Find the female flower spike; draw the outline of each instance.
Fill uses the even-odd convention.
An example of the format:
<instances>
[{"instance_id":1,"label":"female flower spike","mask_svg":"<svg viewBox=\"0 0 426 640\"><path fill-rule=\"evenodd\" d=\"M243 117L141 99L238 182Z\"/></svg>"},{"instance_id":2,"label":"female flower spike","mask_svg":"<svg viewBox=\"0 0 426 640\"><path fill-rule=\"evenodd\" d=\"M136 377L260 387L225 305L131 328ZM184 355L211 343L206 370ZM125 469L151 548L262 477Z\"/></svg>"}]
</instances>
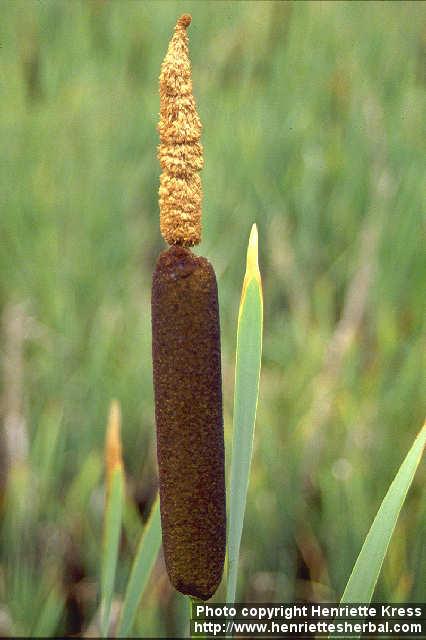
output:
<instances>
[{"instance_id":1,"label":"female flower spike","mask_svg":"<svg viewBox=\"0 0 426 640\"><path fill-rule=\"evenodd\" d=\"M199 172L203 166L202 146L200 142L202 126L196 108L195 100L192 91L191 66L189 57L187 28L191 21L191 16L185 14L178 21L161 68L160 79L160 121L158 127L160 138L158 157L163 171L160 180L159 196L160 212L160 228L165 241L171 245L193 246L201 241L201 212L202 190Z\"/></svg>"},{"instance_id":2,"label":"female flower spike","mask_svg":"<svg viewBox=\"0 0 426 640\"><path fill-rule=\"evenodd\" d=\"M206 601L216 590L221 580L225 555L226 537L226 514L219 316L216 280L213 268L205 258L197 256L185 247L173 246L159 256L153 278L152 293L152 342L156 424L162 534L165 561L170 580L178 591Z\"/></svg>"}]
</instances>

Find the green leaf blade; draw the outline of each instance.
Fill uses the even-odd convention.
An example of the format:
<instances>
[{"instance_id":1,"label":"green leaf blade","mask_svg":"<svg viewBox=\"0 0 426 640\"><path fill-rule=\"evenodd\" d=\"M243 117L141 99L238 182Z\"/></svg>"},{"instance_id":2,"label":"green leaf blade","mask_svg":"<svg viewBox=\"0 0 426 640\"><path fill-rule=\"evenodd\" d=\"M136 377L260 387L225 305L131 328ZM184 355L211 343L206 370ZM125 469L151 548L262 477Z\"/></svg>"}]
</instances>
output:
<instances>
[{"instance_id":1,"label":"green leaf blade","mask_svg":"<svg viewBox=\"0 0 426 640\"><path fill-rule=\"evenodd\" d=\"M370 603L389 544L401 509L422 456L426 441L426 422L415 440L392 483L379 509L362 547L342 597L341 603Z\"/></svg>"},{"instance_id":2,"label":"green leaf blade","mask_svg":"<svg viewBox=\"0 0 426 640\"><path fill-rule=\"evenodd\" d=\"M116 570L117 563L122 522L122 517L124 494L124 475L121 465L114 470L112 474L109 494L107 498L106 505L104 529L104 536L102 554L101 577L101 629L102 637L107 637L108 633L112 600L113 596Z\"/></svg>"},{"instance_id":3,"label":"green leaf blade","mask_svg":"<svg viewBox=\"0 0 426 640\"><path fill-rule=\"evenodd\" d=\"M161 525L159 499L158 496L152 508L151 513L140 540L128 582L122 609L116 633L117 637L128 637L131 632L138 606L143 594L161 545Z\"/></svg>"},{"instance_id":4,"label":"green leaf blade","mask_svg":"<svg viewBox=\"0 0 426 640\"><path fill-rule=\"evenodd\" d=\"M238 561L243 525L252 455L255 421L258 397L262 347L263 315L263 303L261 281L257 261L257 228L253 225L247 253L247 265L240 305L238 321L235 378L232 456L229 507L227 603L233 603L235 599L237 579Z\"/></svg>"}]
</instances>

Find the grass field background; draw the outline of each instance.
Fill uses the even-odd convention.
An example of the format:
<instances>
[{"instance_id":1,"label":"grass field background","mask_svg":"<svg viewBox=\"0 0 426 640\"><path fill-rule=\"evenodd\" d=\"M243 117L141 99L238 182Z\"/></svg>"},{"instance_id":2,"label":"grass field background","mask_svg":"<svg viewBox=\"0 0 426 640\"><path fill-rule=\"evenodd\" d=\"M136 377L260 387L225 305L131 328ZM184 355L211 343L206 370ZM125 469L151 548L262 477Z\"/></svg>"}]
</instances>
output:
<instances>
[{"instance_id":1,"label":"grass field background","mask_svg":"<svg viewBox=\"0 0 426 640\"><path fill-rule=\"evenodd\" d=\"M388 486L423 421L425 410L425 288L426 278L424 201L426 4L422 3L294 2L44 2L3 0L0 30L0 204L1 421L0 476L1 541L0 574L0 635L52 635L88 633L97 612L104 491L103 449L109 402L117 397L123 412L123 447L128 497L118 571L118 606L136 547L157 489L151 358L150 287L156 256L165 247L159 232L157 193L160 170L157 159L158 74L176 19L186 11L194 18L189 30L195 96L204 128L202 140L205 151L202 254L216 267L220 297L226 445L231 444L235 333L247 242L252 222L257 222L265 305L263 370L237 594L239 601L339 600L364 538ZM396 530L375 595L377 601L424 601L426 512L424 467L416 478ZM142 603L135 630L140 635L180 635L184 627L188 605L171 589L160 557ZM214 599L224 601L223 586Z\"/></svg>"}]
</instances>

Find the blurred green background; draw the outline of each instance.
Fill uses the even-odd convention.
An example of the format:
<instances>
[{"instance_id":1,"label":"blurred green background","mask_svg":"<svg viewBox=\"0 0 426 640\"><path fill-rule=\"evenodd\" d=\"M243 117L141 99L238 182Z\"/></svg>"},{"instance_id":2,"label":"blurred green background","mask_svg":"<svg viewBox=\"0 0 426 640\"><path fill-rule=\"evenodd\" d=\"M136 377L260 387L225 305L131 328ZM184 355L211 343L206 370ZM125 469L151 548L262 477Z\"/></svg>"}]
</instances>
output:
<instances>
[{"instance_id":1,"label":"blurred green background","mask_svg":"<svg viewBox=\"0 0 426 640\"><path fill-rule=\"evenodd\" d=\"M143 2L2 0L0 32L0 131L2 154L0 163L1 475L0 635L91 634L97 609L104 490L103 451L108 405L114 397L122 403L123 443L128 496L118 575L118 597L122 593L138 540L157 489L150 344L150 281L157 254L165 247L159 232L157 193L160 171L157 159L158 74L175 22L184 11L194 16L189 32L195 94L202 122L205 154L202 252L216 267L221 304L225 429L228 457L231 441L235 331L250 224L258 222L265 308L264 354L253 464L242 545L238 592L239 601L338 600L379 503L422 423L425 411L425 288L426 276L424 208L426 4L422 3L292 2ZM423 468L416 478L396 530L375 595L377 601L424 601L426 512ZM160 557L145 596L135 630L138 635L180 636L186 622L187 604L170 586ZM223 586L214 599L224 601Z\"/></svg>"}]
</instances>

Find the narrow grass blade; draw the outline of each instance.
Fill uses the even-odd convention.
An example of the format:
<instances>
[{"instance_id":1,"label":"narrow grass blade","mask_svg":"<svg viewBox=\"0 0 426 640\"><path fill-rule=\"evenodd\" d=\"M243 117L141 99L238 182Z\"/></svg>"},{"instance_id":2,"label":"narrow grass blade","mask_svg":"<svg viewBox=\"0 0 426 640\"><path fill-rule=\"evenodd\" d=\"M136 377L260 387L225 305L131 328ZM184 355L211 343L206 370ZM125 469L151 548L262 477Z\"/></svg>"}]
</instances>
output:
<instances>
[{"instance_id":1,"label":"narrow grass blade","mask_svg":"<svg viewBox=\"0 0 426 640\"><path fill-rule=\"evenodd\" d=\"M255 420L257 407L262 346L263 306L261 279L258 264L258 237L256 225L252 226L247 253L247 265L243 285L238 318L233 421L233 438L229 508L227 601L232 604L235 600L239 552L241 541L252 453Z\"/></svg>"},{"instance_id":2,"label":"narrow grass blade","mask_svg":"<svg viewBox=\"0 0 426 640\"><path fill-rule=\"evenodd\" d=\"M49 592L46 597L37 622L31 633L31 637L36 638L46 638L55 636L58 624L63 613L64 605L64 599L62 595L59 586L55 586Z\"/></svg>"},{"instance_id":3,"label":"narrow grass blade","mask_svg":"<svg viewBox=\"0 0 426 640\"><path fill-rule=\"evenodd\" d=\"M112 472L105 512L104 535L102 555L101 580L101 629L102 637L107 637L108 633L112 599L113 595L116 569L122 521L122 514L124 495L124 475L121 467L117 467Z\"/></svg>"},{"instance_id":4,"label":"narrow grass blade","mask_svg":"<svg viewBox=\"0 0 426 640\"><path fill-rule=\"evenodd\" d=\"M65 500L64 517L71 522L73 516L70 514L77 514L84 513L86 509L92 493L101 481L103 469L102 459L97 452L91 452L87 456L78 473L74 479L67 493Z\"/></svg>"},{"instance_id":5,"label":"narrow grass blade","mask_svg":"<svg viewBox=\"0 0 426 640\"><path fill-rule=\"evenodd\" d=\"M127 586L125 596L117 630L117 637L128 637L131 632L137 609L147 583L161 544L161 525L160 516L159 499L157 498L154 504L148 521L142 534L133 564L129 580Z\"/></svg>"},{"instance_id":6,"label":"narrow grass blade","mask_svg":"<svg viewBox=\"0 0 426 640\"><path fill-rule=\"evenodd\" d=\"M426 441L426 423L416 438L412 446L393 481L382 503L364 542L342 597L341 603L370 603L389 543L393 533L402 506L422 456Z\"/></svg>"}]
</instances>

